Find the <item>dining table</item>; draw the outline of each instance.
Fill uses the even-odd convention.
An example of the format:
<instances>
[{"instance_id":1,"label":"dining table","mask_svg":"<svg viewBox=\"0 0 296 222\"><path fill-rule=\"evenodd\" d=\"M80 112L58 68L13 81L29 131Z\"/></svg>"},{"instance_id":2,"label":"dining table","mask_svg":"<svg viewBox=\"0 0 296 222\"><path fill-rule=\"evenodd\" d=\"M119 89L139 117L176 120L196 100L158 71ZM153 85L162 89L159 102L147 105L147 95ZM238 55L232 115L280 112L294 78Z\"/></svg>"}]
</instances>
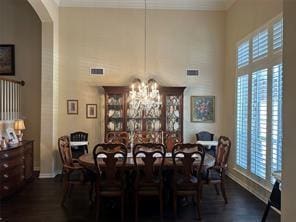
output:
<instances>
[{"instance_id":1,"label":"dining table","mask_svg":"<svg viewBox=\"0 0 296 222\"><path fill-rule=\"evenodd\" d=\"M93 154L87 153L82 155L78 158L80 165L86 168L95 172L96 170ZM215 165L215 159L216 158L211 155L206 153L205 156L203 164L203 168L206 169ZM165 156L163 167L165 169L171 169L174 167L173 163L172 154L171 152L167 152ZM126 161L125 166L128 169L132 169L136 167L133 156L131 152L128 152ZM98 157L100 158L97 158L100 163L103 164L103 157ZM137 157L137 162L139 165L138 160L141 161L141 157ZM197 165L199 160L199 159L197 157L196 162ZM159 163L161 162L161 158L159 158Z\"/></svg>"}]
</instances>

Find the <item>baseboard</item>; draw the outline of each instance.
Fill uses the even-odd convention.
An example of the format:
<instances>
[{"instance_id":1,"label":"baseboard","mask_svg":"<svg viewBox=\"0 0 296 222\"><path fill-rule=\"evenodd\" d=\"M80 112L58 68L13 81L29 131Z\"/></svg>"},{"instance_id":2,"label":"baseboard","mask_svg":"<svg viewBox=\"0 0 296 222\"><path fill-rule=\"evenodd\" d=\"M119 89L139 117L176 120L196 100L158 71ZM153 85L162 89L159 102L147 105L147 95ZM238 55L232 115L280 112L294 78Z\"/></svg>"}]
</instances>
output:
<instances>
[{"instance_id":1,"label":"baseboard","mask_svg":"<svg viewBox=\"0 0 296 222\"><path fill-rule=\"evenodd\" d=\"M228 172L227 175L229 177L244 188L250 192L254 195L259 199L265 203L269 202L268 201L268 197L266 197L259 192L257 191L259 190L255 189L247 184L245 183L233 174L230 172Z\"/></svg>"},{"instance_id":2,"label":"baseboard","mask_svg":"<svg viewBox=\"0 0 296 222\"><path fill-rule=\"evenodd\" d=\"M39 178L53 178L57 176L57 175L61 173L58 171L57 172L49 173L41 173L39 174Z\"/></svg>"}]
</instances>

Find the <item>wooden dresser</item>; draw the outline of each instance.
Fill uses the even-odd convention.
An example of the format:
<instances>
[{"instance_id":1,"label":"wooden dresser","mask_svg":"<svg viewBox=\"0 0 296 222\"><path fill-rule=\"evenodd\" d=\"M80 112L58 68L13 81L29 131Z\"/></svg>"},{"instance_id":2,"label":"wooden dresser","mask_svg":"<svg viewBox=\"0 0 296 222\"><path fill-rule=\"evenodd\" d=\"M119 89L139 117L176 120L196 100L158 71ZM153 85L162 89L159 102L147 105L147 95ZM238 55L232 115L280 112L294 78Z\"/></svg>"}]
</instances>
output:
<instances>
[{"instance_id":1,"label":"wooden dresser","mask_svg":"<svg viewBox=\"0 0 296 222\"><path fill-rule=\"evenodd\" d=\"M5 149L0 150L0 199L7 197L12 194L18 190L29 181L33 179L33 141L23 141L23 142L9 147Z\"/></svg>"}]
</instances>

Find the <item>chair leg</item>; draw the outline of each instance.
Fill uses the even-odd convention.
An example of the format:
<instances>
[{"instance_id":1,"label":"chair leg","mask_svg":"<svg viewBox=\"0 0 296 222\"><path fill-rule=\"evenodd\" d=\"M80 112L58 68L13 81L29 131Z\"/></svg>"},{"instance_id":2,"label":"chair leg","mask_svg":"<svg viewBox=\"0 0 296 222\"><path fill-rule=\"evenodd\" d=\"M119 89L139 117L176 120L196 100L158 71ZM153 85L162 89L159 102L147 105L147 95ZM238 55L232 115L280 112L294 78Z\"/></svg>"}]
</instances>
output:
<instances>
[{"instance_id":1,"label":"chair leg","mask_svg":"<svg viewBox=\"0 0 296 222\"><path fill-rule=\"evenodd\" d=\"M64 174L63 182L64 184L64 192L62 200L61 205L64 206L66 199L69 193L70 187L70 185L68 181L68 178L64 178L68 176Z\"/></svg>"},{"instance_id":2,"label":"chair leg","mask_svg":"<svg viewBox=\"0 0 296 222\"><path fill-rule=\"evenodd\" d=\"M174 190L173 199L173 206L174 220L178 219L177 218L177 196L175 191Z\"/></svg>"},{"instance_id":3,"label":"chair leg","mask_svg":"<svg viewBox=\"0 0 296 222\"><path fill-rule=\"evenodd\" d=\"M215 190L216 190L216 194L219 195L220 194L219 189L217 184L214 184Z\"/></svg>"},{"instance_id":4,"label":"chair leg","mask_svg":"<svg viewBox=\"0 0 296 222\"><path fill-rule=\"evenodd\" d=\"M198 191L196 195L196 203L197 217L198 220L201 220L201 216L200 205L200 198L201 188L201 184L198 189Z\"/></svg>"},{"instance_id":5,"label":"chair leg","mask_svg":"<svg viewBox=\"0 0 296 222\"><path fill-rule=\"evenodd\" d=\"M89 193L89 200L91 205L92 205L94 201L93 200L93 194L94 186L94 182L91 182Z\"/></svg>"},{"instance_id":6,"label":"chair leg","mask_svg":"<svg viewBox=\"0 0 296 222\"><path fill-rule=\"evenodd\" d=\"M73 187L74 185L70 183L69 190L69 198L71 198Z\"/></svg>"},{"instance_id":7,"label":"chair leg","mask_svg":"<svg viewBox=\"0 0 296 222\"><path fill-rule=\"evenodd\" d=\"M271 204L269 200L267 204L267 205L262 218L261 222L265 222L269 211Z\"/></svg>"},{"instance_id":8,"label":"chair leg","mask_svg":"<svg viewBox=\"0 0 296 222\"><path fill-rule=\"evenodd\" d=\"M124 194L122 194L121 197L121 222L124 222Z\"/></svg>"},{"instance_id":9,"label":"chair leg","mask_svg":"<svg viewBox=\"0 0 296 222\"><path fill-rule=\"evenodd\" d=\"M135 213L134 211L135 215L134 214L135 217L135 222L138 222L138 203L139 205L138 200L138 195L139 194L135 193L134 197L135 209Z\"/></svg>"},{"instance_id":10,"label":"chair leg","mask_svg":"<svg viewBox=\"0 0 296 222\"><path fill-rule=\"evenodd\" d=\"M226 205L228 202L226 194L224 181L222 180L220 184L222 193L225 203Z\"/></svg>"},{"instance_id":11,"label":"chair leg","mask_svg":"<svg viewBox=\"0 0 296 222\"><path fill-rule=\"evenodd\" d=\"M96 222L100 221L99 220L100 212L100 202L99 198L100 198L97 194L96 197Z\"/></svg>"},{"instance_id":12,"label":"chair leg","mask_svg":"<svg viewBox=\"0 0 296 222\"><path fill-rule=\"evenodd\" d=\"M159 205L160 203L160 221L162 222L163 220L163 195L161 191L160 193L160 198L159 196L160 200L159 198L160 202Z\"/></svg>"}]
</instances>

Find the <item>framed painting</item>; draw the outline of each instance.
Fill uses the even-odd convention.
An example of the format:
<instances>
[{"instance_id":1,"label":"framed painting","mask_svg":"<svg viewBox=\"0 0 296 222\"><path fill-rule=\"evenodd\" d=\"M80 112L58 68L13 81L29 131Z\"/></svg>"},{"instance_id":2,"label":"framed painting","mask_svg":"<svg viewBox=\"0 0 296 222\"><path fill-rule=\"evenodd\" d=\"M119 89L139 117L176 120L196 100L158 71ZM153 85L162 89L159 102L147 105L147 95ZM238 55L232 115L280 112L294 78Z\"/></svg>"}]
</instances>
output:
<instances>
[{"instance_id":1,"label":"framed painting","mask_svg":"<svg viewBox=\"0 0 296 222\"><path fill-rule=\"evenodd\" d=\"M205 122L203 123L210 122L214 122L215 120L215 97L213 96L191 96L191 122Z\"/></svg>"},{"instance_id":2,"label":"framed painting","mask_svg":"<svg viewBox=\"0 0 296 222\"><path fill-rule=\"evenodd\" d=\"M97 118L97 104L86 104L86 118Z\"/></svg>"},{"instance_id":3,"label":"framed painting","mask_svg":"<svg viewBox=\"0 0 296 222\"><path fill-rule=\"evenodd\" d=\"M0 44L0 75L11 75L9 76L15 75L15 60L14 53L15 55L14 45L6 44Z\"/></svg>"},{"instance_id":4,"label":"framed painting","mask_svg":"<svg viewBox=\"0 0 296 222\"><path fill-rule=\"evenodd\" d=\"M67 114L72 115L78 115L78 100L67 100Z\"/></svg>"}]
</instances>

